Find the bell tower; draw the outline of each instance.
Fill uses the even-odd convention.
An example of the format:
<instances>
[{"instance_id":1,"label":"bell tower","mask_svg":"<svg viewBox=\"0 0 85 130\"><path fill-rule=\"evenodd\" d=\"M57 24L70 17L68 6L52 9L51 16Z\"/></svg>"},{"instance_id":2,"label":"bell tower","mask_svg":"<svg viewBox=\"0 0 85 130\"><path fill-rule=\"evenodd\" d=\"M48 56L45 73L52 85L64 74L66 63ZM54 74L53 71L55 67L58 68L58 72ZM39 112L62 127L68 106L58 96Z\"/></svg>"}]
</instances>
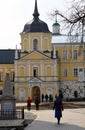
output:
<instances>
[{"instance_id":1,"label":"bell tower","mask_svg":"<svg viewBox=\"0 0 85 130\"><path fill-rule=\"evenodd\" d=\"M40 15L38 10L37 1L38 0L35 0L35 4L34 8L33 19L25 24L24 27L23 31L21 33L21 51L24 52L31 52L35 50L40 51L42 52L47 50L50 51L52 50L51 44L51 40L52 36L50 31L49 30L48 25L43 21L39 19L39 15Z\"/></svg>"},{"instance_id":2,"label":"bell tower","mask_svg":"<svg viewBox=\"0 0 85 130\"><path fill-rule=\"evenodd\" d=\"M57 35L61 34L60 33L60 25L57 21L57 15L56 13L55 19L55 23L52 25L53 29L52 34Z\"/></svg>"}]
</instances>

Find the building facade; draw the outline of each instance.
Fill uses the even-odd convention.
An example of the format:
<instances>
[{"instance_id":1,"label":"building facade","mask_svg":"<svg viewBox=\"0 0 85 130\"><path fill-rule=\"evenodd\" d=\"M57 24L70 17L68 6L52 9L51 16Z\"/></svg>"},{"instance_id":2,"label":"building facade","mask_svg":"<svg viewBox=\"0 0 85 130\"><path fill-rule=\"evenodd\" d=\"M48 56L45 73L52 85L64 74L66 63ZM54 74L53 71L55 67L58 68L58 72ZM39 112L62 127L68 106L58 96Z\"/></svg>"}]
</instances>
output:
<instances>
[{"instance_id":1,"label":"building facade","mask_svg":"<svg viewBox=\"0 0 85 130\"><path fill-rule=\"evenodd\" d=\"M35 0L35 5L34 10L33 17L32 21L25 24L23 30L20 34L21 38L21 50L17 50L17 46L15 50L0 50L1 55L0 56L0 93L1 95L3 91L4 79L6 72L9 72L11 78L13 91L18 101L26 101L29 95L33 102L35 99L37 95L41 101L42 99L42 93L45 97L46 93L49 97L50 94L54 99L56 94L58 95L61 91L65 100L68 98L68 99L73 98L75 97L74 93L76 91L79 98L84 97L85 97L85 89L84 85L85 77L85 46L80 44L80 37L75 37L75 41L68 40L68 36L60 34L60 25L56 20L53 26L53 30L54 31L50 32L47 24L43 21L39 19L39 14L37 4L37 0ZM72 38L73 40L73 35Z\"/></svg>"}]
</instances>

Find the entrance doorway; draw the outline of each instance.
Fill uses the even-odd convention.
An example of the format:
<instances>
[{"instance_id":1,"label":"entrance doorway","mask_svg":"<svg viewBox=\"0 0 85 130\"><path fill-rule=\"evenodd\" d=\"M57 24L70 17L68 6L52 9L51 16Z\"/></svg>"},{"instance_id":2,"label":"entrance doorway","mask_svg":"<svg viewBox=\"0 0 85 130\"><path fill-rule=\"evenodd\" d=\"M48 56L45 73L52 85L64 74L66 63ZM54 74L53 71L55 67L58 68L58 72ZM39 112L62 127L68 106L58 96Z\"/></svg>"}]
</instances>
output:
<instances>
[{"instance_id":1,"label":"entrance doorway","mask_svg":"<svg viewBox=\"0 0 85 130\"><path fill-rule=\"evenodd\" d=\"M35 101L35 98L38 97L40 101L40 88L38 86L34 86L32 89L32 101Z\"/></svg>"}]
</instances>

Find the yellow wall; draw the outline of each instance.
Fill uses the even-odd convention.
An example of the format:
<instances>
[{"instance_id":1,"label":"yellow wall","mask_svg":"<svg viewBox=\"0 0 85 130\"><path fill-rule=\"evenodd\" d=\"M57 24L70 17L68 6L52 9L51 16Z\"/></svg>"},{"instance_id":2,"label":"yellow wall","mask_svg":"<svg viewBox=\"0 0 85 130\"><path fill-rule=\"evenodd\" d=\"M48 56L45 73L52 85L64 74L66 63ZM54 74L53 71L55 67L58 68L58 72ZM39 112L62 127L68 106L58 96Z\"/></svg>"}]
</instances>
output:
<instances>
[{"instance_id":1,"label":"yellow wall","mask_svg":"<svg viewBox=\"0 0 85 130\"><path fill-rule=\"evenodd\" d=\"M22 34L21 37L21 49L24 50L29 50L29 53L33 48L33 39L37 38L38 40L38 49L42 48L41 47L41 43L42 41L42 46L43 50L47 50L48 46L51 51L52 48L51 43L51 39L52 37L50 33L29 33L29 35L27 34ZM30 46L30 51L29 49Z\"/></svg>"},{"instance_id":2,"label":"yellow wall","mask_svg":"<svg viewBox=\"0 0 85 130\"><path fill-rule=\"evenodd\" d=\"M60 59L58 65L59 63L58 67L58 71L59 79L64 80L78 80L78 77L74 77L73 74L73 69L76 68L81 67L82 68L83 66L83 69L85 65L84 64L85 61L83 59L83 53L82 53L85 48L81 48L81 50L80 54L78 54L78 59L76 60L72 59L72 54L73 50L78 50L78 53L79 53L80 48L78 47L80 46L75 45L77 46L69 46L63 45L65 46L57 46L56 49L58 52L59 57ZM67 50L68 54L68 59L67 60L63 60L62 58L63 50ZM62 70L64 69L67 68L68 70L68 76L66 77L62 76Z\"/></svg>"}]
</instances>

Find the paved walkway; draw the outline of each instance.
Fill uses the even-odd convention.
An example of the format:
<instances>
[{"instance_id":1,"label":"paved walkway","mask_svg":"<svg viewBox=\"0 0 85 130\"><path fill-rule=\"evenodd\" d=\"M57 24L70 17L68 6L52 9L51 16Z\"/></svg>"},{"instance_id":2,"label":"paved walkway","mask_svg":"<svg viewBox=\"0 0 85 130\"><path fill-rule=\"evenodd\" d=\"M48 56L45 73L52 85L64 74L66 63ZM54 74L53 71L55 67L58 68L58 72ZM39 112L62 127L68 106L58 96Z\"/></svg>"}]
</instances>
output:
<instances>
[{"instance_id":1,"label":"paved walkway","mask_svg":"<svg viewBox=\"0 0 85 130\"><path fill-rule=\"evenodd\" d=\"M81 108L83 109L65 109L63 112L63 116L61 120L61 124L59 125L58 126L56 118L54 118L54 111L52 110L42 110L36 111L37 110L32 110L29 112L37 115L37 118L30 124L26 127L25 126L25 130L85 130L85 108ZM27 110L24 111L27 112Z\"/></svg>"}]
</instances>

